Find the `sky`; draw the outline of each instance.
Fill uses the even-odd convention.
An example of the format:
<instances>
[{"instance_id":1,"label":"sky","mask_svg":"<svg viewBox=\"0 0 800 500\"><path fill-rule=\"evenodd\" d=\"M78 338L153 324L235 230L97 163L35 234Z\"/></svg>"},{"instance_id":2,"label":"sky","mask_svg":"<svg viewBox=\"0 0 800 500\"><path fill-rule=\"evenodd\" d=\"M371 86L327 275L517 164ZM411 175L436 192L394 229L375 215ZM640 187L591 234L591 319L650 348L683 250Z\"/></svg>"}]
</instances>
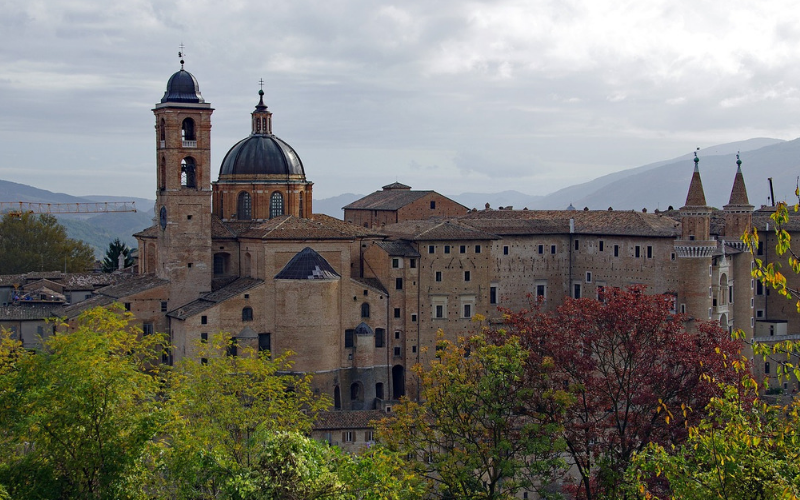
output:
<instances>
[{"instance_id":1,"label":"sky","mask_svg":"<svg viewBox=\"0 0 800 500\"><path fill-rule=\"evenodd\" d=\"M0 0L0 178L58 192L155 198L155 135L152 108L161 98L170 75L179 69L178 46L185 45L186 69L197 77L203 97L212 104L212 178L229 148L250 133L249 117L258 99L259 79L264 79L265 102L273 113L273 132L297 150L317 199L348 193L367 194L395 181L445 194L515 190L532 195L545 194L616 171L682 155L704 147L756 137L794 139L800 135L800 10L794 1L710 0L523 0L466 1L250 0Z\"/></svg>"}]
</instances>

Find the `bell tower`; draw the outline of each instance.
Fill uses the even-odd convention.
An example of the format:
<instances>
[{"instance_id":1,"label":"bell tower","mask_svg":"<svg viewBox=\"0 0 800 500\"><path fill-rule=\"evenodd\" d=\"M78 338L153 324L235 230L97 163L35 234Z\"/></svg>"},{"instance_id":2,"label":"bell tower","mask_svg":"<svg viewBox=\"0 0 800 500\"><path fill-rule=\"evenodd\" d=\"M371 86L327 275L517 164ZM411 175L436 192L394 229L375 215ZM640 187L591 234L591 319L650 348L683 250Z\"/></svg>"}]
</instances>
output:
<instances>
[{"instance_id":1,"label":"bell tower","mask_svg":"<svg viewBox=\"0 0 800 500\"><path fill-rule=\"evenodd\" d=\"M213 269L211 240L210 117L214 109L203 99L196 78L184 69L184 61L181 57L181 69L170 77L163 97L153 110L155 117L157 168L156 216L158 233L155 275L171 281L169 309L175 308L196 299L199 295L210 291Z\"/></svg>"}]
</instances>

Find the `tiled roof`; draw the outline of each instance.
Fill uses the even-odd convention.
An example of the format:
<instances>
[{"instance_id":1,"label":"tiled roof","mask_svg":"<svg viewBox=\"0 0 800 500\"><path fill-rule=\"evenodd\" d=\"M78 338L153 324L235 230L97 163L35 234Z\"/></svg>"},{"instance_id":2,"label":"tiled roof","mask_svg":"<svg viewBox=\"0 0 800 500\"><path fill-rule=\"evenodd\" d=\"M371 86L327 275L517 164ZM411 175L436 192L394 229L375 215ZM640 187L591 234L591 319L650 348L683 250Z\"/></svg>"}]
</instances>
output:
<instances>
[{"instance_id":1,"label":"tiled roof","mask_svg":"<svg viewBox=\"0 0 800 500\"><path fill-rule=\"evenodd\" d=\"M169 312L167 316L182 320L184 320L238 295L263 283L263 280L252 278L239 278L230 284L214 292L210 293L175 310Z\"/></svg>"},{"instance_id":2,"label":"tiled roof","mask_svg":"<svg viewBox=\"0 0 800 500\"><path fill-rule=\"evenodd\" d=\"M388 291L378 279L374 278L367 278L351 277L350 279L353 281L372 288L376 291L388 295Z\"/></svg>"},{"instance_id":3,"label":"tiled roof","mask_svg":"<svg viewBox=\"0 0 800 500\"><path fill-rule=\"evenodd\" d=\"M51 290L58 289L64 288L62 284L51 280L46 279L42 279L27 283L21 289L27 292L37 289L45 287Z\"/></svg>"},{"instance_id":4,"label":"tiled roof","mask_svg":"<svg viewBox=\"0 0 800 500\"><path fill-rule=\"evenodd\" d=\"M28 305L22 304L18 305L0 306L0 321L36 320L50 318L59 316L55 313L59 308L59 304L44 304Z\"/></svg>"},{"instance_id":5,"label":"tiled roof","mask_svg":"<svg viewBox=\"0 0 800 500\"><path fill-rule=\"evenodd\" d=\"M406 241L388 240L384 241L379 241L375 243L384 250L390 256L415 257L420 257L419 253L411 244Z\"/></svg>"},{"instance_id":6,"label":"tiled roof","mask_svg":"<svg viewBox=\"0 0 800 500\"><path fill-rule=\"evenodd\" d=\"M379 410L366 410L362 411L330 411L318 413L317 417L314 424L314 430L358 429L373 429L372 422L381 420L387 417L391 417L391 413L387 413Z\"/></svg>"},{"instance_id":7,"label":"tiled roof","mask_svg":"<svg viewBox=\"0 0 800 500\"><path fill-rule=\"evenodd\" d=\"M406 185L399 182L395 182L388 185L381 187L385 190L397 189L410 190L411 186Z\"/></svg>"},{"instance_id":8,"label":"tiled roof","mask_svg":"<svg viewBox=\"0 0 800 500\"><path fill-rule=\"evenodd\" d=\"M690 184L685 206L706 206L706 200L699 171L695 168Z\"/></svg>"},{"instance_id":9,"label":"tiled roof","mask_svg":"<svg viewBox=\"0 0 800 500\"><path fill-rule=\"evenodd\" d=\"M213 214L211 219L212 223L211 232L212 238L234 238L239 231L236 231L236 228L234 224L226 224L217 216Z\"/></svg>"},{"instance_id":10,"label":"tiled roof","mask_svg":"<svg viewBox=\"0 0 800 500\"><path fill-rule=\"evenodd\" d=\"M154 224L154 225L147 228L139 232L133 234L134 237L155 238L158 236L159 226Z\"/></svg>"},{"instance_id":11,"label":"tiled roof","mask_svg":"<svg viewBox=\"0 0 800 500\"><path fill-rule=\"evenodd\" d=\"M88 290L117 283L130 279L134 275L121 273L69 273L60 281L64 286L65 290Z\"/></svg>"},{"instance_id":12,"label":"tiled roof","mask_svg":"<svg viewBox=\"0 0 800 500\"><path fill-rule=\"evenodd\" d=\"M387 189L389 190L377 191L351 203L344 207L345 210L375 210L390 211L397 210L418 200L435 191L414 191L403 189Z\"/></svg>"},{"instance_id":13,"label":"tiled roof","mask_svg":"<svg viewBox=\"0 0 800 500\"><path fill-rule=\"evenodd\" d=\"M115 298L103 295L96 295L90 298L71 305L64 306L55 311L58 316L66 317L70 319L76 317L85 311L97 307L102 307L110 305L115 302Z\"/></svg>"},{"instance_id":14,"label":"tiled roof","mask_svg":"<svg viewBox=\"0 0 800 500\"><path fill-rule=\"evenodd\" d=\"M741 169L739 165L735 178L729 201L728 206L750 206L743 176Z\"/></svg>"},{"instance_id":15,"label":"tiled roof","mask_svg":"<svg viewBox=\"0 0 800 500\"><path fill-rule=\"evenodd\" d=\"M390 235L404 239L418 241L486 240L497 239L496 235L487 232L465 224L461 224L459 220L430 219L426 221L412 220L384 226L382 231Z\"/></svg>"},{"instance_id":16,"label":"tiled roof","mask_svg":"<svg viewBox=\"0 0 800 500\"><path fill-rule=\"evenodd\" d=\"M298 280L337 279L341 277L327 261L318 253L309 247L305 248L293 256L292 258L277 275L273 279Z\"/></svg>"},{"instance_id":17,"label":"tiled roof","mask_svg":"<svg viewBox=\"0 0 800 500\"><path fill-rule=\"evenodd\" d=\"M240 233L239 236L245 238L256 238L264 240L320 240L343 239L350 240L361 237L374 235L377 233L323 214L315 214L313 219L300 218L289 215L282 216L255 224Z\"/></svg>"},{"instance_id":18,"label":"tiled roof","mask_svg":"<svg viewBox=\"0 0 800 500\"><path fill-rule=\"evenodd\" d=\"M169 282L166 280L158 278L152 275L135 275L125 281L99 289L96 293L117 299L130 296L153 288L167 285Z\"/></svg>"},{"instance_id":19,"label":"tiled roof","mask_svg":"<svg viewBox=\"0 0 800 500\"><path fill-rule=\"evenodd\" d=\"M24 284L25 280L25 274L16 274L14 275L0 275L0 287L10 287L16 284L20 285Z\"/></svg>"},{"instance_id":20,"label":"tiled roof","mask_svg":"<svg viewBox=\"0 0 800 500\"><path fill-rule=\"evenodd\" d=\"M770 232L774 231L775 223L770 217L774 212L774 207L763 207L753 212L753 224L759 232L767 231L767 224ZM793 211L791 207L788 211L789 221L783 225L784 229L794 232L800 231L800 214Z\"/></svg>"},{"instance_id":21,"label":"tiled roof","mask_svg":"<svg viewBox=\"0 0 800 500\"><path fill-rule=\"evenodd\" d=\"M570 233L570 219L574 220L574 234L676 237L679 233L680 224L668 215L630 211L567 211L545 210L485 210L472 212L458 219L463 223L498 235L566 234Z\"/></svg>"}]
</instances>

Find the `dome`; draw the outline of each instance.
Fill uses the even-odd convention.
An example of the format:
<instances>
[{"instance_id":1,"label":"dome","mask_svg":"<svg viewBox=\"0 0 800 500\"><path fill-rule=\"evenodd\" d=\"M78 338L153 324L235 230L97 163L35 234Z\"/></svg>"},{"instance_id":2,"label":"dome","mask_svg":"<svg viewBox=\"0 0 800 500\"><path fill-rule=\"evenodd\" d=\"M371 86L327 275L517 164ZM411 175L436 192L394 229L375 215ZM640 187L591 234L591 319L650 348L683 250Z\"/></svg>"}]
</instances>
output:
<instances>
[{"instance_id":1,"label":"dome","mask_svg":"<svg viewBox=\"0 0 800 500\"><path fill-rule=\"evenodd\" d=\"M294 149L276 136L269 134L254 134L236 143L228 152L221 163L219 175L305 175L302 163Z\"/></svg>"},{"instance_id":2,"label":"dome","mask_svg":"<svg viewBox=\"0 0 800 500\"><path fill-rule=\"evenodd\" d=\"M165 93L161 100L161 103L173 102L174 103L203 103L205 102L200 92L199 85L195 77L187 71L182 69L172 75L168 81Z\"/></svg>"}]
</instances>

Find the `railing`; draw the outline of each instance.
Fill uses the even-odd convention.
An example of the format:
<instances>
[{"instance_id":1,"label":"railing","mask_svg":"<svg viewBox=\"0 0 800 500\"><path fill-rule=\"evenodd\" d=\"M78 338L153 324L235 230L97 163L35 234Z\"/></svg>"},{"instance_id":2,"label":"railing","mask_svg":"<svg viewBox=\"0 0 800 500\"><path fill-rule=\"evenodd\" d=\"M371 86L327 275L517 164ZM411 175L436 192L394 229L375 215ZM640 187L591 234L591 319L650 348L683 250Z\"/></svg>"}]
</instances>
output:
<instances>
[{"instance_id":1,"label":"railing","mask_svg":"<svg viewBox=\"0 0 800 500\"><path fill-rule=\"evenodd\" d=\"M160 140L159 142L159 146L161 149L165 148L165 145L166 141L164 140Z\"/></svg>"},{"instance_id":2,"label":"railing","mask_svg":"<svg viewBox=\"0 0 800 500\"><path fill-rule=\"evenodd\" d=\"M195 140L192 141L188 140L182 140L182 147L187 148L196 148L197 146L197 141Z\"/></svg>"}]
</instances>

